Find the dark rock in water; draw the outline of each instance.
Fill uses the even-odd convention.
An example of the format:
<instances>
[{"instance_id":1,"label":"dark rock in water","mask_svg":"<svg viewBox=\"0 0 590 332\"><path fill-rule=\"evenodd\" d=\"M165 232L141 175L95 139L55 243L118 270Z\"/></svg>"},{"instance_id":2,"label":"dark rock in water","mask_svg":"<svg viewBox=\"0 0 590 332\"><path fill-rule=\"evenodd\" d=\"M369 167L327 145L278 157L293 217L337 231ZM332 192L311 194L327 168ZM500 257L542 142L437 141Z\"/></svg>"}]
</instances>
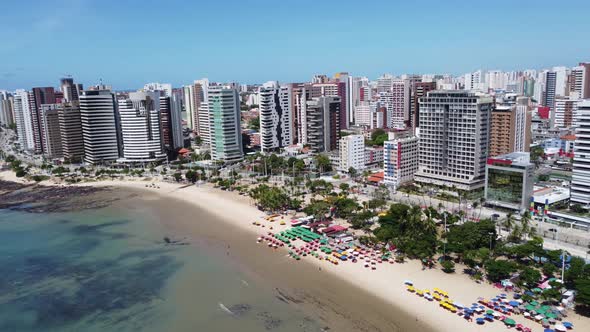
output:
<instances>
[{"instance_id":1,"label":"dark rock in water","mask_svg":"<svg viewBox=\"0 0 590 332\"><path fill-rule=\"evenodd\" d=\"M252 308L250 305L246 304L237 304L228 308L234 315L238 317L243 315L249 312Z\"/></svg>"},{"instance_id":2,"label":"dark rock in water","mask_svg":"<svg viewBox=\"0 0 590 332\"><path fill-rule=\"evenodd\" d=\"M171 242L170 238L168 237L164 237L164 241L168 244L172 243Z\"/></svg>"},{"instance_id":3,"label":"dark rock in water","mask_svg":"<svg viewBox=\"0 0 590 332\"><path fill-rule=\"evenodd\" d=\"M261 312L257 314L257 317L263 321L264 326L266 330L272 330L277 328L281 326L283 322L282 320L274 317L268 312Z\"/></svg>"}]
</instances>

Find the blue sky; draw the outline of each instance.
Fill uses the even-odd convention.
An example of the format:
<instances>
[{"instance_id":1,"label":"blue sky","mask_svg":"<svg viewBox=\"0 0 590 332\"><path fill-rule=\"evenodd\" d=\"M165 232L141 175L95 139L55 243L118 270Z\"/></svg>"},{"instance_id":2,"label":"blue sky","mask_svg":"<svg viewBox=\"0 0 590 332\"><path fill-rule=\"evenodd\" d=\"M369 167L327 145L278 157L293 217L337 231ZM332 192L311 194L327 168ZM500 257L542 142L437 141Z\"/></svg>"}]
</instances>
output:
<instances>
[{"instance_id":1,"label":"blue sky","mask_svg":"<svg viewBox=\"0 0 590 332\"><path fill-rule=\"evenodd\" d=\"M57 85L60 77L67 73L83 84L95 84L100 79L118 89L133 89L151 81L168 82L178 86L206 76L213 81L263 82L268 80L291 81L306 81L315 73L333 74L338 71L374 78L383 73L445 73L458 74L482 68L507 70L548 67L558 65L572 66L581 61L590 61L590 0L557 1L532 0L460 1L449 0L395 1L330 0L252 1L106 0L4 1L0 13L0 30L3 36L0 46L0 89L29 88L33 86Z\"/></svg>"}]
</instances>

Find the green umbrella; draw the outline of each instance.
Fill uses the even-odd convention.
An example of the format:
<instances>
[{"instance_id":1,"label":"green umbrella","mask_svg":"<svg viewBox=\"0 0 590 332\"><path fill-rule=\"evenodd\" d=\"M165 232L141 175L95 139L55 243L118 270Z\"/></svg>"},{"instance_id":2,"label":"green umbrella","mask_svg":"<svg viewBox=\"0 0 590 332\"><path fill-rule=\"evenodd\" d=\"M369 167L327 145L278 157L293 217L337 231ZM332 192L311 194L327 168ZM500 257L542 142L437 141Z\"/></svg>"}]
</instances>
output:
<instances>
[{"instance_id":1,"label":"green umbrella","mask_svg":"<svg viewBox=\"0 0 590 332\"><path fill-rule=\"evenodd\" d=\"M511 319L512 318L508 318L504 320L504 322L506 325L513 326L516 324L515 320Z\"/></svg>"},{"instance_id":2,"label":"green umbrella","mask_svg":"<svg viewBox=\"0 0 590 332\"><path fill-rule=\"evenodd\" d=\"M534 305L530 304L526 306L525 309L529 311L531 311L535 310L536 307Z\"/></svg>"},{"instance_id":3,"label":"green umbrella","mask_svg":"<svg viewBox=\"0 0 590 332\"><path fill-rule=\"evenodd\" d=\"M546 318L550 318L555 319L557 318L557 315L551 312L545 314Z\"/></svg>"},{"instance_id":4,"label":"green umbrella","mask_svg":"<svg viewBox=\"0 0 590 332\"><path fill-rule=\"evenodd\" d=\"M547 310L543 308L538 308L540 309L536 309L536 313L539 314L543 315L544 314L548 311Z\"/></svg>"},{"instance_id":5,"label":"green umbrella","mask_svg":"<svg viewBox=\"0 0 590 332\"><path fill-rule=\"evenodd\" d=\"M535 288L534 287L533 292L536 292L539 293L543 291L539 288Z\"/></svg>"},{"instance_id":6,"label":"green umbrella","mask_svg":"<svg viewBox=\"0 0 590 332\"><path fill-rule=\"evenodd\" d=\"M537 306L538 304L538 302L536 301L532 301L530 304L534 306Z\"/></svg>"},{"instance_id":7,"label":"green umbrella","mask_svg":"<svg viewBox=\"0 0 590 332\"><path fill-rule=\"evenodd\" d=\"M491 315L495 312L493 310L488 310L487 309L486 314L489 314Z\"/></svg>"}]
</instances>

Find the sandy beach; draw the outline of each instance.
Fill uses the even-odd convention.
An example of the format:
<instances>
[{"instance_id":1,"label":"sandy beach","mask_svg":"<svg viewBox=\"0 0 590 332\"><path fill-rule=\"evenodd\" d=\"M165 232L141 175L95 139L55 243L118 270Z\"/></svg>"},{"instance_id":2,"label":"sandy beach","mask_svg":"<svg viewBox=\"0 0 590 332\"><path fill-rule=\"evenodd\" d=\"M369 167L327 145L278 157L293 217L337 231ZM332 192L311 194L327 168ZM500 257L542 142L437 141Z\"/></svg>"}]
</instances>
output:
<instances>
[{"instance_id":1,"label":"sandy beach","mask_svg":"<svg viewBox=\"0 0 590 332\"><path fill-rule=\"evenodd\" d=\"M372 310L375 317L366 317L367 322L374 320L378 321L372 329L369 322L363 325L365 330L391 330L408 331L412 330L461 331L494 331L509 330L500 322L488 323L480 325L468 321L439 307L438 302L428 302L423 298L408 292L403 284L404 280L412 280L417 289L439 288L448 292L451 299L467 305L477 301L478 297L491 298L503 292L486 283L478 284L459 272L461 268L457 266L458 273L451 275L443 273L440 269L422 270L420 262L408 261L402 264L379 264L376 270L365 269L359 264L347 263L336 265L307 256L298 262L286 256L286 249L271 250L265 245L255 243L257 236L269 231L269 226L273 226L273 233L288 227L273 223L265 222L266 228L252 225L252 221L262 221L264 214L253 206L251 199L233 192L227 192L215 189L208 185L192 186L171 183L157 182L158 188L146 188L146 184L153 181L125 181L117 180L81 184L79 185L110 186L146 192L145 199L154 199L154 210L162 210L161 219L165 221L167 213L172 213L165 206L170 199L189 204L215 216L227 226L225 232L213 234L220 241L231 241L232 229L239 229L241 234L248 232L252 237L234 241L240 245L231 248L231 254L236 255L243 264L247 264L253 273L258 273L262 277L271 272L276 273L279 281L281 277L292 280L291 284L302 287L311 280L317 280L317 291L321 291L322 283L341 283L345 285L353 285L364 292L371 294L380 303L388 303L392 307L378 306L379 310ZM175 206L178 216L171 218L180 231L197 234L205 227L193 214L191 209L177 209L184 204L167 204ZM574 324L576 331L590 330L590 320L577 315L570 310L568 320ZM541 325L526 319L520 315L514 315L516 322L531 328L535 331L543 331ZM332 295L336 301L355 301L355 292L351 291L352 297L346 294ZM0 178L10 181L18 181L11 172L0 172ZM372 306L367 299L359 299L360 305ZM307 283L296 281L303 278L307 279ZM277 268L273 268L273 264L281 265ZM343 287L343 292L350 288ZM395 324L387 329L388 324Z\"/></svg>"}]
</instances>

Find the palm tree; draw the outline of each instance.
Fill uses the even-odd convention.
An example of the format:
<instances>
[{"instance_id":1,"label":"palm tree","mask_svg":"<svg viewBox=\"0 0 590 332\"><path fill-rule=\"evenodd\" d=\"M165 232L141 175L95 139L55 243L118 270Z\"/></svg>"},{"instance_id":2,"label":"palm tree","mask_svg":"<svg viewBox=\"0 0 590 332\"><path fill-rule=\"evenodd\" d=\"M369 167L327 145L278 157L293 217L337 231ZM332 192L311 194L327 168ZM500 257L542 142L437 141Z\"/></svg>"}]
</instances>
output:
<instances>
[{"instance_id":1,"label":"palm tree","mask_svg":"<svg viewBox=\"0 0 590 332\"><path fill-rule=\"evenodd\" d=\"M501 236L502 227L505 227L508 231L509 232L512 230L515 225L515 224L512 213L508 213L506 217L501 224L499 235Z\"/></svg>"}]
</instances>

